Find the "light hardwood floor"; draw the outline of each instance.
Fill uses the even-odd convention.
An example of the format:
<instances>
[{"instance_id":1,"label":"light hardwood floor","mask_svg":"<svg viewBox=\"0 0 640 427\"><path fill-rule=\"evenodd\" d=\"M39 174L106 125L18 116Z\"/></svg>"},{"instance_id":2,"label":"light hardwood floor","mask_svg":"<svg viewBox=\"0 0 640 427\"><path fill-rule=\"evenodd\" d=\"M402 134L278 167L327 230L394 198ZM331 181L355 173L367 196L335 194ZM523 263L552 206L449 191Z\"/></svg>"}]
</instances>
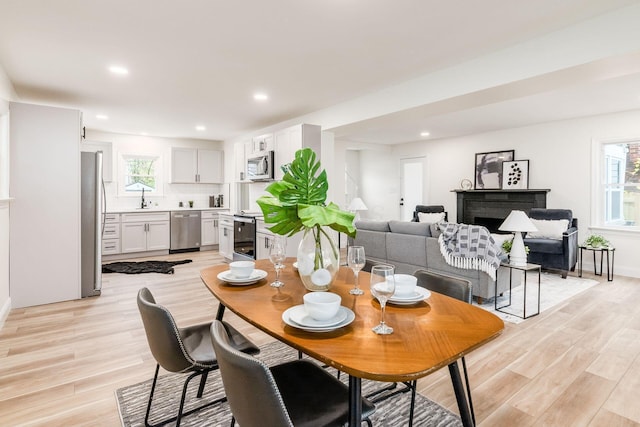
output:
<instances>
[{"instance_id":1,"label":"light hardwood floor","mask_svg":"<svg viewBox=\"0 0 640 427\"><path fill-rule=\"evenodd\" d=\"M148 286L160 303L168 307L180 326L208 321L215 315L217 303L198 278L200 269L222 261L216 251L207 252L170 255L163 259L194 259L193 263L177 266L175 275L150 274L136 275L112 274L104 275L103 293L101 297L12 310L0 333L0 426L33 425L77 426L120 426L114 391L118 388L152 378L155 363L149 352L135 301L138 288ZM616 276L615 281L601 283L558 307L517 325L507 323L503 336L467 356L477 417L480 426L640 426L640 406L637 402L640 383L640 280ZM447 369L419 380L419 392L457 413ZM270 338L228 312L224 316L258 344L269 342Z\"/></svg>"}]
</instances>

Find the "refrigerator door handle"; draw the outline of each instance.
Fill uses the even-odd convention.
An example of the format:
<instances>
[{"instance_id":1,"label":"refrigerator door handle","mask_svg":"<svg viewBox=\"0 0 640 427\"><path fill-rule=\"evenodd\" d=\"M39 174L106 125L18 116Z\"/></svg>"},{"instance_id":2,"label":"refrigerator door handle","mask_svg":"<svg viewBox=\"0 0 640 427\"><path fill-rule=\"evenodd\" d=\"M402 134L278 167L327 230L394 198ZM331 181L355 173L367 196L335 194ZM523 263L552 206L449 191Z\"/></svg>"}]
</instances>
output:
<instances>
[{"instance_id":1,"label":"refrigerator door handle","mask_svg":"<svg viewBox=\"0 0 640 427\"><path fill-rule=\"evenodd\" d=\"M102 286L102 272L101 263L102 241L102 234L104 230L104 219L102 198L103 192L103 160L102 151L96 152L95 185L95 195L96 204L95 208L96 226L95 235L96 233L95 244L95 272L94 291L100 291Z\"/></svg>"}]
</instances>

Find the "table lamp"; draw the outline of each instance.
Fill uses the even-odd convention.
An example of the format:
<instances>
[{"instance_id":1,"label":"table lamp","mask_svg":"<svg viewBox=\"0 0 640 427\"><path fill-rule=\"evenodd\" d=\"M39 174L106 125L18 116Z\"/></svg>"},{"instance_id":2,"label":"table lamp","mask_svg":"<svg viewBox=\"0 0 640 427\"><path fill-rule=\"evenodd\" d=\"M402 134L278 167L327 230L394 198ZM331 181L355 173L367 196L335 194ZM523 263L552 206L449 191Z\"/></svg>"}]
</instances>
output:
<instances>
[{"instance_id":1,"label":"table lamp","mask_svg":"<svg viewBox=\"0 0 640 427\"><path fill-rule=\"evenodd\" d=\"M527 256L522 236L522 232L529 232L538 231L527 215L523 211L517 210L512 210L508 216L499 228L500 231L507 231L514 232L515 235L512 243L512 247L509 255L510 261L510 265L520 267L526 266L527 262Z\"/></svg>"},{"instance_id":2,"label":"table lamp","mask_svg":"<svg viewBox=\"0 0 640 427\"><path fill-rule=\"evenodd\" d=\"M352 212L355 212L355 216L354 221L358 220L360 219L359 215L359 211L364 211L368 210L367 206L366 206L361 198L357 197L356 197L351 200L351 201L347 209Z\"/></svg>"}]
</instances>

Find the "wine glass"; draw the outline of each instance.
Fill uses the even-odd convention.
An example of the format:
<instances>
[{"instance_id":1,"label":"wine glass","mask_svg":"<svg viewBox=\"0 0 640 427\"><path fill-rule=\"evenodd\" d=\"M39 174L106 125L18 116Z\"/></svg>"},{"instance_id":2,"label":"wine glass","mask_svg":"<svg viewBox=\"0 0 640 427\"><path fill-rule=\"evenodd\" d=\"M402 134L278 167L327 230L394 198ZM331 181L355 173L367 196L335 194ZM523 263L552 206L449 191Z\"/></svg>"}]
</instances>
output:
<instances>
[{"instance_id":1,"label":"wine glass","mask_svg":"<svg viewBox=\"0 0 640 427\"><path fill-rule=\"evenodd\" d=\"M355 278L355 282L354 287L349 292L350 294L355 295L361 295L365 292L359 288L358 275L359 271L364 267L365 263L365 252L363 246L348 246L348 266L353 270Z\"/></svg>"},{"instance_id":2,"label":"wine glass","mask_svg":"<svg viewBox=\"0 0 640 427\"><path fill-rule=\"evenodd\" d=\"M280 279L280 272L284 267L283 261L285 260L286 256L286 240L281 236L273 236L269 249L269 259L274 265L275 270L276 274L276 278L274 282L270 284L270 286L278 289L278 295L280 292L280 287L284 286L284 283Z\"/></svg>"},{"instance_id":3,"label":"wine glass","mask_svg":"<svg viewBox=\"0 0 640 427\"><path fill-rule=\"evenodd\" d=\"M370 289L373 296L377 298L381 306L381 320L380 324L371 329L378 334L390 334L393 332L393 328L385 324L384 316L386 301L394 294L395 288L394 271L395 267L391 265L381 264L372 267L370 278Z\"/></svg>"}]
</instances>

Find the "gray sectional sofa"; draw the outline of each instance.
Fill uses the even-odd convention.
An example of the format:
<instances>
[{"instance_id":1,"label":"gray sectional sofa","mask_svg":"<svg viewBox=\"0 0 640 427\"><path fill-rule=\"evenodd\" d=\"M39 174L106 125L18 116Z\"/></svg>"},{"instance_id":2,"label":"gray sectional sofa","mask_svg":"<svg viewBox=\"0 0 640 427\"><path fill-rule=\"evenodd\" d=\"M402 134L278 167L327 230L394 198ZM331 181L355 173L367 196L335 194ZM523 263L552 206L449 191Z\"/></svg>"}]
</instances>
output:
<instances>
[{"instance_id":1,"label":"gray sectional sofa","mask_svg":"<svg viewBox=\"0 0 640 427\"><path fill-rule=\"evenodd\" d=\"M368 265L379 263L387 263L395 265L397 273L413 274L417 269L426 269L458 277L466 278L472 282L474 296L480 300L495 297L495 283L487 273L478 270L462 269L451 266L446 262L440 251L438 239L432 235L437 231L437 225L417 222L391 221L378 221L362 220L355 223L357 234L355 239L349 238L349 245L358 245L364 247ZM497 271L498 293L500 294L509 288L509 268L501 267ZM514 273L514 284L517 278Z\"/></svg>"}]
</instances>

